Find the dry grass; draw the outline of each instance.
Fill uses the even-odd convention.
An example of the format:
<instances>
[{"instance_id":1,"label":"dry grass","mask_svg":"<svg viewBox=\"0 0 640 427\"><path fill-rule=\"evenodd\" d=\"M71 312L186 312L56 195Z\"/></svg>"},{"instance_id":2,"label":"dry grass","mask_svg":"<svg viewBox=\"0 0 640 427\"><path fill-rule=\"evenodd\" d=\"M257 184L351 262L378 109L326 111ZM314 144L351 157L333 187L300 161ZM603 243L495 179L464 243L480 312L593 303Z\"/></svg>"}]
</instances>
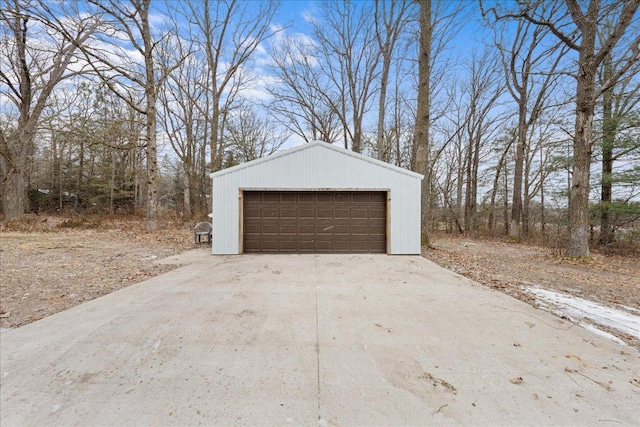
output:
<instances>
[{"instance_id":1,"label":"dry grass","mask_svg":"<svg viewBox=\"0 0 640 427\"><path fill-rule=\"evenodd\" d=\"M640 263L633 252L625 256L608 253L593 253L590 259L573 259L564 257L561 252L553 248L515 243L507 240L493 239L473 239L457 235L435 235L433 239L433 248L423 250L423 256L446 268L470 278L475 281L506 293L531 304L535 304L535 298L523 289L533 286L538 286L576 296L585 299L621 309L628 307L640 309ZM632 345L640 348L640 341L630 336L625 336L613 330L608 330Z\"/></svg>"},{"instance_id":2,"label":"dry grass","mask_svg":"<svg viewBox=\"0 0 640 427\"><path fill-rule=\"evenodd\" d=\"M170 270L176 266L158 265L154 261L194 247L190 227L179 227L164 221L159 232L146 233L144 220L134 217L47 217L29 218L19 223L4 224L0 237L0 327L15 327L23 325Z\"/></svg>"}]
</instances>

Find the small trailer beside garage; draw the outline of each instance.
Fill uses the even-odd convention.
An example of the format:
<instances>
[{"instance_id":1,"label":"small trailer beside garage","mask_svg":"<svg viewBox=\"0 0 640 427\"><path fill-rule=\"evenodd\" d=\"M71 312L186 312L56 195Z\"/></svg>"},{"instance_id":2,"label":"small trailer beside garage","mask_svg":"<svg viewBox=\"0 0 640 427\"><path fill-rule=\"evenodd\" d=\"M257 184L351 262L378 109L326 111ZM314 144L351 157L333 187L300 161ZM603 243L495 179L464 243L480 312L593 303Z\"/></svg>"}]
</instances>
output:
<instances>
[{"instance_id":1,"label":"small trailer beside garage","mask_svg":"<svg viewBox=\"0 0 640 427\"><path fill-rule=\"evenodd\" d=\"M213 254L272 253L361 253L420 254L420 235L421 175L321 141L315 141L259 159L213 173L212 177Z\"/></svg>"}]
</instances>

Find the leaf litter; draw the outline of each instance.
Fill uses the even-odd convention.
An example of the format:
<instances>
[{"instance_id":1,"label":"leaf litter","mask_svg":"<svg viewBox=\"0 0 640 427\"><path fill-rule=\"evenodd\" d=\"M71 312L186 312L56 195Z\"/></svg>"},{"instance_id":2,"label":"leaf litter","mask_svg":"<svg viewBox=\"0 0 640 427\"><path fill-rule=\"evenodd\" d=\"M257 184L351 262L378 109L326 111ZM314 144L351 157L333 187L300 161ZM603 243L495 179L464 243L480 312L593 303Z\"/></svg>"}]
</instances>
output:
<instances>
[{"instance_id":1,"label":"leaf litter","mask_svg":"<svg viewBox=\"0 0 640 427\"><path fill-rule=\"evenodd\" d=\"M169 271L179 266L156 264L156 260L194 248L190 227L181 227L171 224L163 224L157 232L146 233L144 221L138 218L81 220L76 221L82 226L70 227L68 220L54 216L14 229L3 229L0 233L0 328L19 327L82 303Z\"/></svg>"},{"instance_id":2,"label":"leaf litter","mask_svg":"<svg viewBox=\"0 0 640 427\"><path fill-rule=\"evenodd\" d=\"M633 254L625 256L593 252L590 260L576 260L558 255L558 249L496 239L470 239L464 236L439 234L432 237L432 248L423 248L423 256L439 265L487 286L505 293L539 308L546 309L565 319L576 323L600 335L640 350L640 337L637 332L640 324L640 264Z\"/></svg>"}]
</instances>

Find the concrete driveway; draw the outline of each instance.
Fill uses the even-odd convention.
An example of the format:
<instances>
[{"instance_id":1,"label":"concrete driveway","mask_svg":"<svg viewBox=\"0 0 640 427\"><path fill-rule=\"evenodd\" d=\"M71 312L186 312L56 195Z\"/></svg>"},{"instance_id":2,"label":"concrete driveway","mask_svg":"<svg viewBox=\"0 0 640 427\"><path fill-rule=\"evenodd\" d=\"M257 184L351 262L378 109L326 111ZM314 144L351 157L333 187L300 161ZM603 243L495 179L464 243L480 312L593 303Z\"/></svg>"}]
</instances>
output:
<instances>
[{"instance_id":1,"label":"concrete driveway","mask_svg":"<svg viewBox=\"0 0 640 427\"><path fill-rule=\"evenodd\" d=\"M505 295L483 287L419 257L311 255L213 257L200 249L168 260L189 265L26 326L1 333L0 423L3 427L29 425L362 425L629 425L640 423L640 354Z\"/></svg>"}]
</instances>

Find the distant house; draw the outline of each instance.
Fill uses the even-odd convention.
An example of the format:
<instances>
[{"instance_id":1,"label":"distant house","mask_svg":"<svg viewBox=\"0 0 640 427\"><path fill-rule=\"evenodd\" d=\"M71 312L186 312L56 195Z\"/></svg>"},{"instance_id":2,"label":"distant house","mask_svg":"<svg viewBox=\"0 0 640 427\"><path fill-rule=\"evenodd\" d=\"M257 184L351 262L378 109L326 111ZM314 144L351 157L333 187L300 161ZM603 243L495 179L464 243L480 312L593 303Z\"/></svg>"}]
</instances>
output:
<instances>
[{"instance_id":1,"label":"distant house","mask_svg":"<svg viewBox=\"0 0 640 427\"><path fill-rule=\"evenodd\" d=\"M421 247L420 235L421 175L320 141L315 141L279 153L216 172L212 174L213 254L270 253L362 253L419 254Z\"/></svg>"}]
</instances>

